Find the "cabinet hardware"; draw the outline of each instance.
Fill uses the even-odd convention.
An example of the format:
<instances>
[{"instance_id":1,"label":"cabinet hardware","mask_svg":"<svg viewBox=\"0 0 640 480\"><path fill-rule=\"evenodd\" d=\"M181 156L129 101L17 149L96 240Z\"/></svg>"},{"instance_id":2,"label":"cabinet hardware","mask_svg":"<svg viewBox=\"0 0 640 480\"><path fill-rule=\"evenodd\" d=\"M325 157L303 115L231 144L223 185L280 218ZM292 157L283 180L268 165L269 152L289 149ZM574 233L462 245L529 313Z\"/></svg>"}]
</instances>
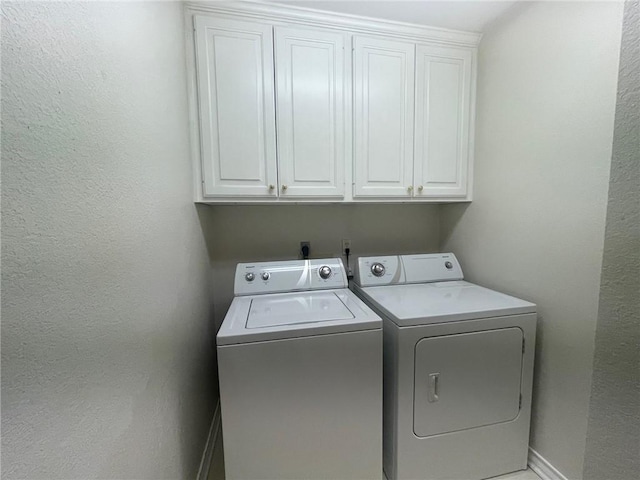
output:
<instances>
[{"instance_id":1,"label":"cabinet hardware","mask_svg":"<svg viewBox=\"0 0 640 480\"><path fill-rule=\"evenodd\" d=\"M421 192L422 192L424 188L423 185L421 185L418 187L418 191Z\"/></svg>"},{"instance_id":2,"label":"cabinet hardware","mask_svg":"<svg viewBox=\"0 0 640 480\"><path fill-rule=\"evenodd\" d=\"M287 185L282 185L282 190L283 192L287 190L288 186L287 188Z\"/></svg>"}]
</instances>

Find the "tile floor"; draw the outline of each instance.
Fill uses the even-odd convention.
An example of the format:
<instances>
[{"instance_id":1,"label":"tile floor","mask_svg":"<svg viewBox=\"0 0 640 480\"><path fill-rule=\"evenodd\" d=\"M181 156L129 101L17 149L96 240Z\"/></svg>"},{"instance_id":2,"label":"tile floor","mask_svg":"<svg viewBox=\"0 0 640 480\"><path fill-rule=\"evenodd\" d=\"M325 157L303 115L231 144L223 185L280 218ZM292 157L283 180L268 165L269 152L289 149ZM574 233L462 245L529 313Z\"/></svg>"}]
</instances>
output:
<instances>
[{"instance_id":1,"label":"tile floor","mask_svg":"<svg viewBox=\"0 0 640 480\"><path fill-rule=\"evenodd\" d=\"M216 447L214 449L211 467L207 480L225 480L224 468L223 449L222 441L216 443ZM541 480L532 470L528 469L526 470L512 473L496 477L490 480Z\"/></svg>"},{"instance_id":2,"label":"tile floor","mask_svg":"<svg viewBox=\"0 0 640 480\"><path fill-rule=\"evenodd\" d=\"M496 477L490 480L541 480L540 477L535 474L531 469L526 469L528 470L520 471L516 472Z\"/></svg>"}]
</instances>

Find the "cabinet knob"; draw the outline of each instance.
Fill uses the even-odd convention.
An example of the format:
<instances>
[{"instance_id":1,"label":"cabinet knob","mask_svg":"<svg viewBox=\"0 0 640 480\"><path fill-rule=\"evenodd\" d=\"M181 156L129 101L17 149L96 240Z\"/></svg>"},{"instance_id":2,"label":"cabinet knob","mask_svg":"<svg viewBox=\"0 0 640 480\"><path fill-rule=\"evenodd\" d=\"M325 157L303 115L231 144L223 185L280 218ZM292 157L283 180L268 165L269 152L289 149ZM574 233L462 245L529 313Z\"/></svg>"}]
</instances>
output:
<instances>
[{"instance_id":1,"label":"cabinet knob","mask_svg":"<svg viewBox=\"0 0 640 480\"><path fill-rule=\"evenodd\" d=\"M413 190L413 186L408 186L407 189L410 194Z\"/></svg>"},{"instance_id":2,"label":"cabinet knob","mask_svg":"<svg viewBox=\"0 0 640 480\"><path fill-rule=\"evenodd\" d=\"M269 188L269 191L273 191L275 188L276 187L272 184L270 184L268 188Z\"/></svg>"},{"instance_id":3,"label":"cabinet knob","mask_svg":"<svg viewBox=\"0 0 640 480\"><path fill-rule=\"evenodd\" d=\"M282 185L282 190L283 192L287 190L288 186L287 188L287 185Z\"/></svg>"},{"instance_id":4,"label":"cabinet knob","mask_svg":"<svg viewBox=\"0 0 640 480\"><path fill-rule=\"evenodd\" d=\"M424 188L421 184L418 188L418 191L421 192L422 192Z\"/></svg>"}]
</instances>

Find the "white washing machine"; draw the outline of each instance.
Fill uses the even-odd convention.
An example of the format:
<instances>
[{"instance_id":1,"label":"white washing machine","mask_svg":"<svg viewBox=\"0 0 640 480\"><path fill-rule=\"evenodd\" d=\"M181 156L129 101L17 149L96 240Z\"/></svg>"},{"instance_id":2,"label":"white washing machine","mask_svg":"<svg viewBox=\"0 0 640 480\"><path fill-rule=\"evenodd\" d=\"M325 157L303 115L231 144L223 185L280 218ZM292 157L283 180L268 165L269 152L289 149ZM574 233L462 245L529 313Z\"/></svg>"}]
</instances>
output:
<instances>
[{"instance_id":1,"label":"white washing machine","mask_svg":"<svg viewBox=\"0 0 640 480\"><path fill-rule=\"evenodd\" d=\"M384 402L383 453L384 470L389 480L404 479L482 479L527 468L536 321L536 305L466 282L459 264L453 253L442 254L409 255L360 258L356 266L354 291L383 318L384 338Z\"/></svg>"},{"instance_id":2,"label":"white washing machine","mask_svg":"<svg viewBox=\"0 0 640 480\"><path fill-rule=\"evenodd\" d=\"M237 265L235 280L235 297L217 336L217 345L226 479L382 479L382 320L349 290L341 259L325 259L242 264Z\"/></svg>"}]
</instances>

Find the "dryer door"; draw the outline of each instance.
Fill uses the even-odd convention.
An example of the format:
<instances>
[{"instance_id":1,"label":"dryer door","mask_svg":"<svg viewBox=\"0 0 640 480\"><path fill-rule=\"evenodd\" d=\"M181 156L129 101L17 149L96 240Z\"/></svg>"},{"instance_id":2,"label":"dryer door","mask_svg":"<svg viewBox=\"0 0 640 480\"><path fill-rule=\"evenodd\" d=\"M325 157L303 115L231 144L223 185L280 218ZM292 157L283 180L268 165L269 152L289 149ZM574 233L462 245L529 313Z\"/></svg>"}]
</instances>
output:
<instances>
[{"instance_id":1,"label":"dryer door","mask_svg":"<svg viewBox=\"0 0 640 480\"><path fill-rule=\"evenodd\" d=\"M520 407L520 395L523 333L520 328L512 327L502 329L425 338L418 341L415 348L414 432L418 437L423 437L509 421L517 417Z\"/></svg>"}]
</instances>

